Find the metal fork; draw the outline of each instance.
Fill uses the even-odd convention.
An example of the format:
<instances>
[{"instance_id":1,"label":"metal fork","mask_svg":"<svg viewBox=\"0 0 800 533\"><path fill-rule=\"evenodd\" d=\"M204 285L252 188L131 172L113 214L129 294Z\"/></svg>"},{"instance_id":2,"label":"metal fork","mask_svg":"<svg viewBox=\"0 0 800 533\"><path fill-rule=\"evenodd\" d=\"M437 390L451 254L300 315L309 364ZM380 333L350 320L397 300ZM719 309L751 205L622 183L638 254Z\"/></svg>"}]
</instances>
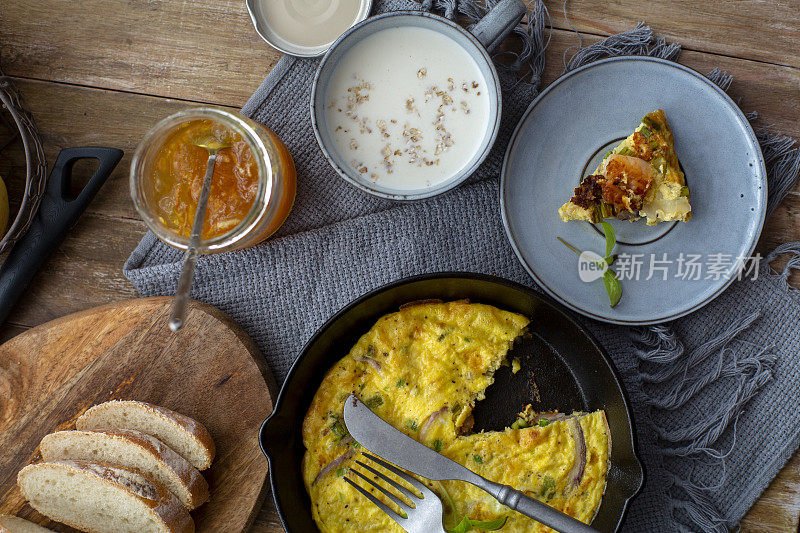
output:
<instances>
[{"instance_id":1,"label":"metal fork","mask_svg":"<svg viewBox=\"0 0 800 533\"><path fill-rule=\"evenodd\" d=\"M351 467L349 471L355 474L367 483L375 488L400 507L406 516L399 514L385 504L368 490L346 476L343 480L352 486L379 508L409 533L446 533L443 524L443 505L438 496L421 482L385 461L368 453L362 453L363 457L392 472L411 485L421 493L422 498L374 468L361 461L356 460L355 464L376 476L393 487L412 502L413 506L409 505L398 496L359 471Z\"/></svg>"}]
</instances>

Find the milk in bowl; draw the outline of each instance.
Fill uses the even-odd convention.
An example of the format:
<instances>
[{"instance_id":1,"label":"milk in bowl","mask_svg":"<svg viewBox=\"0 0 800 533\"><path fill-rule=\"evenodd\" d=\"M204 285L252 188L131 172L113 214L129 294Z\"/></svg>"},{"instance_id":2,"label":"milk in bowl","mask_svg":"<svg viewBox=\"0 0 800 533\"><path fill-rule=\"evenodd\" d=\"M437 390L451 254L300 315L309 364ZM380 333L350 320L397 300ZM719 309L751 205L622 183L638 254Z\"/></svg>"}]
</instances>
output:
<instances>
[{"instance_id":1,"label":"milk in bowl","mask_svg":"<svg viewBox=\"0 0 800 533\"><path fill-rule=\"evenodd\" d=\"M479 66L466 50L451 38L440 32L419 26L399 26L380 30L362 39L343 54L336 66L324 100L327 129L341 158L355 173L381 187L402 192L429 189L453 177L470 165L492 128L489 123L491 112L490 92Z\"/></svg>"}]
</instances>

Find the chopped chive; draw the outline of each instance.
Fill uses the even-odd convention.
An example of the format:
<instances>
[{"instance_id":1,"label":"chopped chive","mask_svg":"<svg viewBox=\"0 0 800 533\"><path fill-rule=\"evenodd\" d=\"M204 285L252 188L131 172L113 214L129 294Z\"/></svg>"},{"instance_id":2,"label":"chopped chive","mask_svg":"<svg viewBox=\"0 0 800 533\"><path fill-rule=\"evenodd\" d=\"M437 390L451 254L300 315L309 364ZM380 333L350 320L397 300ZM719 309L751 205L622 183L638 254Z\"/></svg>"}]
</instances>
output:
<instances>
[{"instance_id":1,"label":"chopped chive","mask_svg":"<svg viewBox=\"0 0 800 533\"><path fill-rule=\"evenodd\" d=\"M405 424L407 428L408 428L413 431L415 431L418 429L418 425L416 421L412 420L407 420Z\"/></svg>"},{"instance_id":2,"label":"chopped chive","mask_svg":"<svg viewBox=\"0 0 800 533\"><path fill-rule=\"evenodd\" d=\"M555 496L556 488L555 480L549 475L545 475L543 481L541 492L541 496L548 500Z\"/></svg>"},{"instance_id":3,"label":"chopped chive","mask_svg":"<svg viewBox=\"0 0 800 533\"><path fill-rule=\"evenodd\" d=\"M338 437L342 437L346 435L347 431L345 427L338 419L335 423L330 426L332 433Z\"/></svg>"},{"instance_id":4,"label":"chopped chive","mask_svg":"<svg viewBox=\"0 0 800 533\"><path fill-rule=\"evenodd\" d=\"M523 429L529 427L528 423L522 418L520 417L511 425L511 429Z\"/></svg>"},{"instance_id":5,"label":"chopped chive","mask_svg":"<svg viewBox=\"0 0 800 533\"><path fill-rule=\"evenodd\" d=\"M434 442L434 450L437 452L441 452L442 448L442 442L440 439L436 439Z\"/></svg>"},{"instance_id":6,"label":"chopped chive","mask_svg":"<svg viewBox=\"0 0 800 533\"><path fill-rule=\"evenodd\" d=\"M626 156L635 156L636 152L627 147L623 147L623 148L619 150L618 154Z\"/></svg>"},{"instance_id":7,"label":"chopped chive","mask_svg":"<svg viewBox=\"0 0 800 533\"><path fill-rule=\"evenodd\" d=\"M538 426L541 427L545 427L549 425L550 423L550 421L544 418L538 420Z\"/></svg>"},{"instance_id":8,"label":"chopped chive","mask_svg":"<svg viewBox=\"0 0 800 533\"><path fill-rule=\"evenodd\" d=\"M644 116L642 120L643 125L644 124L652 130L655 131L659 131L660 129L659 125L648 116Z\"/></svg>"},{"instance_id":9,"label":"chopped chive","mask_svg":"<svg viewBox=\"0 0 800 533\"><path fill-rule=\"evenodd\" d=\"M376 395L371 397L364 401L364 404L370 409L374 409L378 407L383 404L383 399L381 395Z\"/></svg>"},{"instance_id":10,"label":"chopped chive","mask_svg":"<svg viewBox=\"0 0 800 533\"><path fill-rule=\"evenodd\" d=\"M473 459L476 463L481 464L483 463L483 459L480 455L476 454L474 456L473 454Z\"/></svg>"}]
</instances>

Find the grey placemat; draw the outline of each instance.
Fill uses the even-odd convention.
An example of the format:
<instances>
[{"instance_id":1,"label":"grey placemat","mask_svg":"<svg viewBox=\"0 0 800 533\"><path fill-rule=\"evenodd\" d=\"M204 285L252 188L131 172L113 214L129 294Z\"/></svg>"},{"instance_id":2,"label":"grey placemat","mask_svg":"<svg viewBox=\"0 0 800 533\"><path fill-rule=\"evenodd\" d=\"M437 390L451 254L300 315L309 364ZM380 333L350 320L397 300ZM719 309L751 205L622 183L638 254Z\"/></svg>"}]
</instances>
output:
<instances>
[{"instance_id":1,"label":"grey placemat","mask_svg":"<svg viewBox=\"0 0 800 533\"><path fill-rule=\"evenodd\" d=\"M242 111L265 123L285 140L297 163L299 188L295 209L278 236L263 244L242 251L200 258L192 297L213 304L232 316L256 341L280 383L305 342L330 315L364 292L405 276L439 271L460 270L498 275L532 286L509 246L500 221L497 176L512 129L537 92L535 86L518 82L513 74L503 74L504 98L503 123L495 150L468 184L442 197L409 205L392 204L367 196L345 184L327 165L310 130L308 98L316 60L283 59ZM800 397L796 394L800 380L800 298L787 287L785 277L770 273L765 263L757 280L736 282L712 304L668 326L631 330L584 320L608 351L622 375L633 405L639 451L648 473L645 489L632 505L625 529L633 531L724 530L735 525L793 452L800 442ZM124 272L143 296L173 294L180 268L180 255L148 233L127 261ZM581 51L584 62L604 56L638 53L674 58L680 48L657 41L648 28L642 26ZM771 174L786 181L797 173L797 160L787 156L785 139L771 161ZM538 27L524 35L535 56L542 49L543 7L536 3ZM412 0L378 0L376 10L419 8ZM477 6L462 0L458 10L471 16L481 13ZM800 266L800 246L793 244L782 249L795 255L793 266ZM541 73L541 60L534 69L534 79ZM715 82L731 82L716 72ZM436 2L452 8L452 0ZM763 139L776 144L782 139Z\"/></svg>"}]
</instances>

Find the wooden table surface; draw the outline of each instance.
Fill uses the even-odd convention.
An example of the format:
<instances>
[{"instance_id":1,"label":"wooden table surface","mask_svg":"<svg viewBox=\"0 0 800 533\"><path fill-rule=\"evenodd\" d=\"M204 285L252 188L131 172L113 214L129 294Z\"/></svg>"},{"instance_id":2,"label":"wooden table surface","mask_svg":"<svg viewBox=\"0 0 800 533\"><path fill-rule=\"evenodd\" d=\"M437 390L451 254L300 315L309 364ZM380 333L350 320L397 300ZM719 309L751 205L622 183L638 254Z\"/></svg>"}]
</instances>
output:
<instances>
[{"instance_id":1,"label":"wooden table surface","mask_svg":"<svg viewBox=\"0 0 800 533\"><path fill-rule=\"evenodd\" d=\"M84 145L102 145L122 148L127 154L64 243L39 273L30 289L0 331L3 340L30 327L82 309L137 296L133 287L122 275L122 265L145 231L128 195L128 173L131 154L144 133L160 118L191 105L212 104L238 109L281 57L254 32L242 0L0 0L0 65L15 81L36 117L50 166L61 148ZM730 92L746 111L759 110L758 125L767 125L800 139L800 0L719 0L700 3L694 0L619 0L612 2L569 0L567 15L586 43L629 28L644 19L660 34L684 45L680 62L705 73L718 66L736 76ZM746 531L796 531L800 505L800 457L797 453L741 524ZM800 240L800 187L794 190L766 223L758 249L764 252L783 242ZM561 0L547 2L552 18L552 40L547 55L546 85L562 71L562 51L578 42L562 14ZM268 499L251 530L260 532L281 530L272 502ZM20 183L13 175L8 186L12 196Z\"/></svg>"}]
</instances>

